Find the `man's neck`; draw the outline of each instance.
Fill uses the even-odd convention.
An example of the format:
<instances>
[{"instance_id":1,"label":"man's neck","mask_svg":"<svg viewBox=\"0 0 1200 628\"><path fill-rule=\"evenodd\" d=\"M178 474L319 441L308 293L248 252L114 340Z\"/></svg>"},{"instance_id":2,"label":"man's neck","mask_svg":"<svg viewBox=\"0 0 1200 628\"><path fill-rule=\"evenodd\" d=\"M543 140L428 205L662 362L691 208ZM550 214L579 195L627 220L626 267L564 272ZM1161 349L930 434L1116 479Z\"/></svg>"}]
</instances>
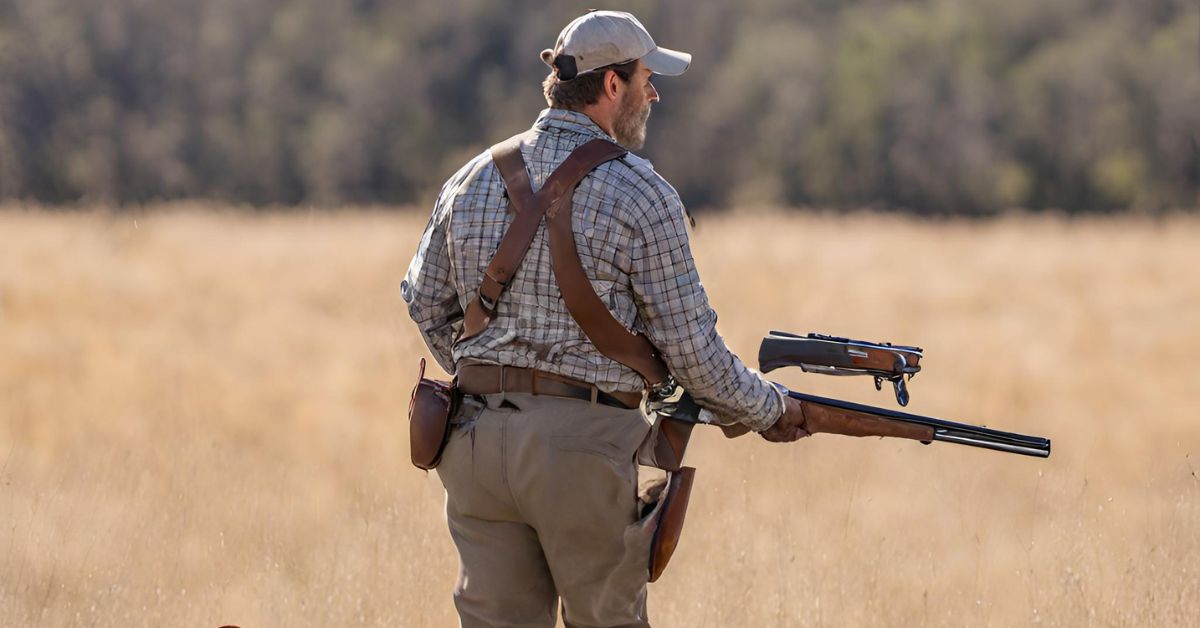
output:
<instances>
[{"instance_id":1,"label":"man's neck","mask_svg":"<svg viewBox=\"0 0 1200 628\"><path fill-rule=\"evenodd\" d=\"M613 127L614 117L613 112L604 108L594 105L590 105L582 109L577 111L587 116L606 133L610 136L615 136Z\"/></svg>"}]
</instances>

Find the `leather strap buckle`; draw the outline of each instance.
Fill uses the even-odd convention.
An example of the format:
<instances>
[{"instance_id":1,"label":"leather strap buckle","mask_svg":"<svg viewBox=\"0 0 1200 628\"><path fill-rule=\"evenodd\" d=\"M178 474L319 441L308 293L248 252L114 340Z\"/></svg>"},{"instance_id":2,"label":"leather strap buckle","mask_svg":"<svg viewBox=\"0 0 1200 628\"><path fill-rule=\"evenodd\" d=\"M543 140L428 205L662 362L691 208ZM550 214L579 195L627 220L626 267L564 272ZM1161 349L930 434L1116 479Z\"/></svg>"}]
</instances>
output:
<instances>
[{"instance_id":1,"label":"leather strap buckle","mask_svg":"<svg viewBox=\"0 0 1200 628\"><path fill-rule=\"evenodd\" d=\"M494 314L497 303L497 301L489 299L480 291L478 298L479 302L489 317Z\"/></svg>"}]
</instances>

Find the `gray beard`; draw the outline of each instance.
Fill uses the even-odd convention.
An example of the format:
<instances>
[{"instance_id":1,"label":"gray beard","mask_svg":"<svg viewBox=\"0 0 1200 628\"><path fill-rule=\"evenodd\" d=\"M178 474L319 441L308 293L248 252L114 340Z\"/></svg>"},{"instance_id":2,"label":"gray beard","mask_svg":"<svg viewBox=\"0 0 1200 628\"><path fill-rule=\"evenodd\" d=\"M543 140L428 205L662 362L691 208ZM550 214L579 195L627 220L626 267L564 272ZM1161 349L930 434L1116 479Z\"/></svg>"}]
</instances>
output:
<instances>
[{"instance_id":1,"label":"gray beard","mask_svg":"<svg viewBox=\"0 0 1200 628\"><path fill-rule=\"evenodd\" d=\"M613 126L614 138L625 148L632 151L641 149L645 143L647 121L650 113L651 103L643 100L640 104L630 99L623 101L616 114Z\"/></svg>"}]
</instances>

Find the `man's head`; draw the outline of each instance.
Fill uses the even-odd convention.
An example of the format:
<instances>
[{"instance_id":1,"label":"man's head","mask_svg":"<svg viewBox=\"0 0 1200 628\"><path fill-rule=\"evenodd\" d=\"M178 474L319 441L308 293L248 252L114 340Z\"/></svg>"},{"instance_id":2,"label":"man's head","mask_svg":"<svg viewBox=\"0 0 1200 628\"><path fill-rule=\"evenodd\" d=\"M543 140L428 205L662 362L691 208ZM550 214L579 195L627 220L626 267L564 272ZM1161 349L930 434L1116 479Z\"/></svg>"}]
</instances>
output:
<instances>
[{"instance_id":1,"label":"man's head","mask_svg":"<svg viewBox=\"0 0 1200 628\"><path fill-rule=\"evenodd\" d=\"M687 69L691 58L689 54L658 47L640 22L629 13L610 11L593 11L571 22L561 33L554 48L542 51L542 59L553 70L542 85L548 106L585 113L627 148L636 150L642 146L651 103L658 101L658 94L650 80L651 74L678 75Z\"/></svg>"}]
</instances>

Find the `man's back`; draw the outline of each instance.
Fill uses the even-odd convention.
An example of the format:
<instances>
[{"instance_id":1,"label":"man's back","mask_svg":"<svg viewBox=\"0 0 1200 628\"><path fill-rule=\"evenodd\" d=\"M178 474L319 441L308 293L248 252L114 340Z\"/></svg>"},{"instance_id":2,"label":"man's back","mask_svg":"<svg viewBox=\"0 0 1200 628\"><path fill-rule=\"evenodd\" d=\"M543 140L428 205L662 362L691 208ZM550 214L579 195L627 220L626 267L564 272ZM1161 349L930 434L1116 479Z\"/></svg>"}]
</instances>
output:
<instances>
[{"instance_id":1,"label":"man's back","mask_svg":"<svg viewBox=\"0 0 1200 628\"><path fill-rule=\"evenodd\" d=\"M498 306L497 316L485 332L455 347L455 361L474 360L540 369L599 384L602 388L635 391L643 387L635 372L600 355L568 313L551 268L547 231L543 222ZM601 165L581 182L574 196L572 220L581 262L599 296L626 328L640 329L629 278L635 236L646 228L646 193L665 183L652 172L648 163L632 154ZM512 215L498 172L486 154L467 166L477 170L473 182L468 171L461 190L450 203L448 227L449 256L454 267L454 282L461 296L474 293ZM535 133L522 151L535 192L574 149L592 139L614 140L580 114L559 110L547 110L534 126Z\"/></svg>"},{"instance_id":2,"label":"man's back","mask_svg":"<svg viewBox=\"0 0 1200 628\"><path fill-rule=\"evenodd\" d=\"M673 374L696 398L719 414L754 426L770 424L781 411L781 401L763 380L744 368L715 332L716 317L699 280L688 242L686 214L675 190L641 157L631 154L603 164L583 179L574 194L572 219L575 242L585 273L613 316L629 330L645 333L662 354ZM489 363L538 369L593 383L602 390L638 391L645 385L633 370L600 354L569 315L552 272L546 228L541 225L525 257L497 305L497 316L483 333L458 343L462 312L474 295L511 219L510 206L499 174L486 151L466 165L443 186L424 240L402 288L412 316L423 331L437 359L448 372L467 363ZM549 108L541 113L522 152L535 191L572 151L591 139L615 140L582 113Z\"/></svg>"}]
</instances>

